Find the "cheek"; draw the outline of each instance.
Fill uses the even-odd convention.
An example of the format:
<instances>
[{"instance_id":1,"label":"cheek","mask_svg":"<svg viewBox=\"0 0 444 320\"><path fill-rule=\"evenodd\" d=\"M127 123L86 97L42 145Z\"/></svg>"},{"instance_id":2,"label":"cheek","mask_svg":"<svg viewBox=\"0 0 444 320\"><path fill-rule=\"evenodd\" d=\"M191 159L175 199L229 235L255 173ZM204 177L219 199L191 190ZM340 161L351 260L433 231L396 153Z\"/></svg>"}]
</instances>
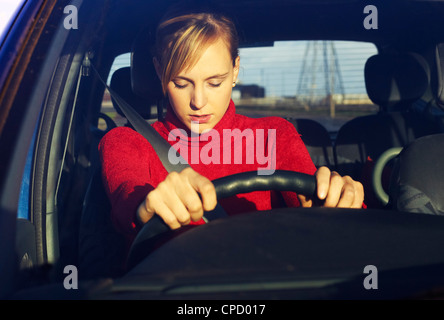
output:
<instances>
[{"instance_id":1,"label":"cheek","mask_svg":"<svg viewBox=\"0 0 444 320\"><path fill-rule=\"evenodd\" d=\"M188 95L183 92L178 92L172 88L168 87L167 91L167 95L171 106L175 112L176 114L180 114L184 112L184 110L189 104L189 100Z\"/></svg>"},{"instance_id":2,"label":"cheek","mask_svg":"<svg viewBox=\"0 0 444 320\"><path fill-rule=\"evenodd\" d=\"M232 87L231 83L219 94L218 99L219 104L222 105L223 108L227 109L232 95Z\"/></svg>"},{"instance_id":3,"label":"cheek","mask_svg":"<svg viewBox=\"0 0 444 320\"><path fill-rule=\"evenodd\" d=\"M227 81L222 84L223 85L217 89L219 90L211 91L208 97L212 97L208 100L210 100L216 105L221 105L226 103L224 102L229 102L231 98L232 90L232 82L228 81Z\"/></svg>"},{"instance_id":4,"label":"cheek","mask_svg":"<svg viewBox=\"0 0 444 320\"><path fill-rule=\"evenodd\" d=\"M219 121L223 116L228 108L231 98L231 84L230 86L227 90L223 90L219 92L215 95L213 95L211 101L209 101L217 110L218 117Z\"/></svg>"}]
</instances>

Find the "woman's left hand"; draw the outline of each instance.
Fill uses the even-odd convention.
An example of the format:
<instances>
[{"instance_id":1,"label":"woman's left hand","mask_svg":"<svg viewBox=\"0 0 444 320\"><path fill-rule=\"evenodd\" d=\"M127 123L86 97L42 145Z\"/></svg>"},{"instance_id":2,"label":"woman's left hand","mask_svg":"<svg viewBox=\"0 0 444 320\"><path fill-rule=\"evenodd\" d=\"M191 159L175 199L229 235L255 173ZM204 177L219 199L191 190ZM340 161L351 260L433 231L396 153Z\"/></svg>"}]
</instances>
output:
<instances>
[{"instance_id":1,"label":"woman's left hand","mask_svg":"<svg viewBox=\"0 0 444 320\"><path fill-rule=\"evenodd\" d=\"M364 199L364 191L363 186L359 181L354 181L351 177L347 176L342 177L337 172L333 171L326 167L321 167L316 171L315 175L317 182L317 195L318 199L311 199L302 195L297 195L301 203L302 207L310 207L317 203L320 199L323 203L322 206L327 207L354 208L362 208Z\"/></svg>"}]
</instances>

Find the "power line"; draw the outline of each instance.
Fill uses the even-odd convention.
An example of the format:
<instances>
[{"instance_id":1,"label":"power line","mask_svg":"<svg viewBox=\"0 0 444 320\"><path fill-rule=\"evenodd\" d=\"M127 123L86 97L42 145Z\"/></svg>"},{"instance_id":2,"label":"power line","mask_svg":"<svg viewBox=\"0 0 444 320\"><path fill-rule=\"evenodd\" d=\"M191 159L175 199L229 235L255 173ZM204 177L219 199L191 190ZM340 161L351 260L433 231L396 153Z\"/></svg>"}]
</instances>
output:
<instances>
[{"instance_id":1,"label":"power line","mask_svg":"<svg viewBox=\"0 0 444 320\"><path fill-rule=\"evenodd\" d=\"M300 100L305 102L310 105L315 104L317 100L335 95L339 95L344 96L344 87L337 55L334 43L331 41L315 41L307 43L304 56L302 67L300 74L299 83L296 94Z\"/></svg>"}]
</instances>

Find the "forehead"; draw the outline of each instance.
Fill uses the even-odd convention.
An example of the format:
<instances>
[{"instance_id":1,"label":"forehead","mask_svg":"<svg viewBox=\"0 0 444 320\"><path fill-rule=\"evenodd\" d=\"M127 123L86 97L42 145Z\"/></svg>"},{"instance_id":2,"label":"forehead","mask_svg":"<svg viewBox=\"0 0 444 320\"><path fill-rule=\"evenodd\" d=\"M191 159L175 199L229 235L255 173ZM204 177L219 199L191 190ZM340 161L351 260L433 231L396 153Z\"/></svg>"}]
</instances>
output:
<instances>
[{"instance_id":1,"label":"forehead","mask_svg":"<svg viewBox=\"0 0 444 320\"><path fill-rule=\"evenodd\" d=\"M184 68L178 75L209 76L213 74L221 74L229 72L233 68L232 59L229 50L228 46L223 39L219 38L215 42L211 43L205 48L201 52L200 57L196 59L194 64Z\"/></svg>"}]
</instances>

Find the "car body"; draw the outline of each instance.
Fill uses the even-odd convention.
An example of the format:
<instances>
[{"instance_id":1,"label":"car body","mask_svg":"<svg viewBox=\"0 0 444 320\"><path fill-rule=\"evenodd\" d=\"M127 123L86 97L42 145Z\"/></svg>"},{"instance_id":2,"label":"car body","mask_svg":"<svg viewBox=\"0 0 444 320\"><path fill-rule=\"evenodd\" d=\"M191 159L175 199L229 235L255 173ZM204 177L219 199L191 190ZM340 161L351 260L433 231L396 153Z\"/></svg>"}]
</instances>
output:
<instances>
[{"instance_id":1,"label":"car body","mask_svg":"<svg viewBox=\"0 0 444 320\"><path fill-rule=\"evenodd\" d=\"M442 298L442 291L433 291L444 285L443 263L444 217L402 211L376 203L363 210L316 208L285 208L221 219L178 234L168 234L168 241L128 269L122 270L121 240L110 223L109 206L102 190L92 184L99 167L97 145L103 135L117 123L105 111L110 109L110 98L94 70L105 79L110 75L116 56L133 52L139 34L150 35L157 22L174 1L140 0L103 0L91 1L35 0L24 2L2 40L0 51L0 202L0 297L7 299L72 299L391 299L428 297L433 292ZM328 144L321 144L322 155L333 150L328 165L342 174L349 174L358 180L371 177L359 174L386 150L392 147L403 147L420 137L442 133L442 62L444 58L444 1L405 0L373 2L354 0L257 0L207 1L234 16L241 36L241 47L271 47L274 41L350 41L371 43L379 55L388 55L392 59L379 65L371 76L375 83L366 85L369 96L379 104L376 116L362 117L351 125L351 119L328 133ZM387 143L391 135L383 130L390 112L403 111L408 108L409 118L402 118L416 134L395 145ZM154 106L145 118L153 122L159 112L154 73L140 77L146 81L140 90L145 102ZM399 66L400 78L409 80L407 89L400 86L394 99L384 76L391 65ZM429 66L424 69L403 69L401 62L417 62L417 58ZM339 147L359 149L358 155L345 159L339 153ZM299 127L299 133L320 137L321 133L311 132ZM363 151L360 143L369 138L372 146ZM68 281L78 273L80 288ZM287 116L290 111L284 108L280 116ZM246 101L244 111L251 112ZM82 260L88 254L94 257Z\"/></svg>"}]
</instances>

